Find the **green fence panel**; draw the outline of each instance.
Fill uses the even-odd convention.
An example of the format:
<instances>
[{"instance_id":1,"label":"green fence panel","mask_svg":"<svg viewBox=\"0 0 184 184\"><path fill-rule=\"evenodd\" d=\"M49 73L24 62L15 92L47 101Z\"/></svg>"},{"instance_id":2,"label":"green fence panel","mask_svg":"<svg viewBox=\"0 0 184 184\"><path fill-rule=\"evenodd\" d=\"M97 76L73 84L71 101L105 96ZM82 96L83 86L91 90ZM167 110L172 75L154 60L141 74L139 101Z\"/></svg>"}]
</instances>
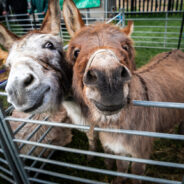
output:
<instances>
[{"instance_id":1,"label":"green fence panel","mask_svg":"<svg viewBox=\"0 0 184 184\"><path fill-rule=\"evenodd\" d=\"M85 8L89 8L100 7L100 0L74 0L75 4L76 4L77 8L81 9ZM62 9L63 6L63 0L60 0L60 5Z\"/></svg>"}]
</instances>

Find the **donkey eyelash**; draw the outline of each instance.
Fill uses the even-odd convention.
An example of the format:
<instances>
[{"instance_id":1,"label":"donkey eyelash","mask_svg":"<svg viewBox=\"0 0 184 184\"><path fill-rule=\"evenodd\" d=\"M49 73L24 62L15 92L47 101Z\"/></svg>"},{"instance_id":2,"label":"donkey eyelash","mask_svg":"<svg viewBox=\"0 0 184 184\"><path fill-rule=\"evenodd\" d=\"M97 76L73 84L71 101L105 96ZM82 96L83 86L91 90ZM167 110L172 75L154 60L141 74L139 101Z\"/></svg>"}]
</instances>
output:
<instances>
[{"instance_id":1,"label":"donkey eyelash","mask_svg":"<svg viewBox=\"0 0 184 184\"><path fill-rule=\"evenodd\" d=\"M128 45L122 45L122 48L126 51L130 50L129 49Z\"/></svg>"},{"instance_id":2,"label":"donkey eyelash","mask_svg":"<svg viewBox=\"0 0 184 184\"><path fill-rule=\"evenodd\" d=\"M41 47L46 48L52 50L56 49L55 48L52 42L48 41Z\"/></svg>"},{"instance_id":3,"label":"donkey eyelash","mask_svg":"<svg viewBox=\"0 0 184 184\"><path fill-rule=\"evenodd\" d=\"M74 48L73 54L75 58L75 60L78 56L80 52L80 49L76 48L75 50Z\"/></svg>"}]
</instances>

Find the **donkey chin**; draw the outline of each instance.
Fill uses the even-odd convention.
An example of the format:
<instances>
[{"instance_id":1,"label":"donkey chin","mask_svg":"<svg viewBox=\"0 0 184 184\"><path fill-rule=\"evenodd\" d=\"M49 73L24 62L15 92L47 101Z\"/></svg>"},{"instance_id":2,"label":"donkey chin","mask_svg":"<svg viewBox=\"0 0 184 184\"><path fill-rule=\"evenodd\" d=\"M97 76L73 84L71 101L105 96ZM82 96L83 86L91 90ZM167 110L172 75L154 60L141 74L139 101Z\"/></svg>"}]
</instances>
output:
<instances>
[{"instance_id":1,"label":"donkey chin","mask_svg":"<svg viewBox=\"0 0 184 184\"><path fill-rule=\"evenodd\" d=\"M100 91L88 88L88 86L85 90L85 92L87 99L87 103L91 113L92 119L95 121L99 121L102 123L109 123L115 121L117 121L120 117L121 112L126 106L128 101L128 97L129 89L128 83L126 83L125 85L124 83L123 89L113 93L113 95L109 95L106 93L101 93Z\"/></svg>"}]
</instances>

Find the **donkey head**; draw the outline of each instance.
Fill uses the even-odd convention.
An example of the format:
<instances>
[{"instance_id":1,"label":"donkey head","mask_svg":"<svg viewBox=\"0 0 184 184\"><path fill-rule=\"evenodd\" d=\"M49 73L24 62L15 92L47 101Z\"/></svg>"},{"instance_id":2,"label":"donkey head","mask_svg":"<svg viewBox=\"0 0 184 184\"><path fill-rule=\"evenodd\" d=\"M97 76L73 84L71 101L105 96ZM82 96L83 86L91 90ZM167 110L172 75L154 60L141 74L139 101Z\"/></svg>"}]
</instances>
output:
<instances>
[{"instance_id":1,"label":"donkey head","mask_svg":"<svg viewBox=\"0 0 184 184\"><path fill-rule=\"evenodd\" d=\"M10 67L10 72L7 85L6 90L8 94L8 101L13 104L16 109L25 112L37 113L41 112L55 109L59 106L63 96L69 88L71 77L68 65L65 60L63 51L62 46L62 42L59 36L60 32L60 21L61 15L59 3L59 0L50 0L49 7L45 18L43 22L40 30L36 30L32 31L20 38L16 36L12 33L7 30L4 26L0 25L0 33L2 37L0 43L6 47L10 51L6 63L6 65Z\"/></svg>"},{"instance_id":2,"label":"donkey head","mask_svg":"<svg viewBox=\"0 0 184 184\"><path fill-rule=\"evenodd\" d=\"M69 33L72 36L67 53L67 58L71 65L73 65L73 88L74 94L79 103L83 104L83 109L87 110L93 118L99 117L109 117L118 113L124 106L127 102L129 92L129 88L128 84L131 78L131 72L135 69L134 58L134 51L130 37L133 27L133 22L129 22L127 27L121 29L113 25L105 24L100 24L100 23L88 26L84 26L80 14L72 0L65 0L63 6L64 19Z\"/></svg>"}]
</instances>

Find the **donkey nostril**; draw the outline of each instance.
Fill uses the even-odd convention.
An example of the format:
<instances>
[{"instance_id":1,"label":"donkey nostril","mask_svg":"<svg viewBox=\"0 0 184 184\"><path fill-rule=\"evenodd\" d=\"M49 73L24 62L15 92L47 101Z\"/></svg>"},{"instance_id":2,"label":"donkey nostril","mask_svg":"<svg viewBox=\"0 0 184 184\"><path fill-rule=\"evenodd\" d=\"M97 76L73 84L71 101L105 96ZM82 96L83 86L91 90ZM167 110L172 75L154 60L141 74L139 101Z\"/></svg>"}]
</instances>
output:
<instances>
[{"instance_id":1,"label":"donkey nostril","mask_svg":"<svg viewBox=\"0 0 184 184\"><path fill-rule=\"evenodd\" d=\"M31 73L24 81L23 85L25 86L23 87L27 87L33 83L34 79L33 75Z\"/></svg>"},{"instance_id":2,"label":"donkey nostril","mask_svg":"<svg viewBox=\"0 0 184 184\"><path fill-rule=\"evenodd\" d=\"M91 83L93 83L97 81L97 75L95 71L93 70L89 70L87 73L87 81Z\"/></svg>"}]
</instances>

